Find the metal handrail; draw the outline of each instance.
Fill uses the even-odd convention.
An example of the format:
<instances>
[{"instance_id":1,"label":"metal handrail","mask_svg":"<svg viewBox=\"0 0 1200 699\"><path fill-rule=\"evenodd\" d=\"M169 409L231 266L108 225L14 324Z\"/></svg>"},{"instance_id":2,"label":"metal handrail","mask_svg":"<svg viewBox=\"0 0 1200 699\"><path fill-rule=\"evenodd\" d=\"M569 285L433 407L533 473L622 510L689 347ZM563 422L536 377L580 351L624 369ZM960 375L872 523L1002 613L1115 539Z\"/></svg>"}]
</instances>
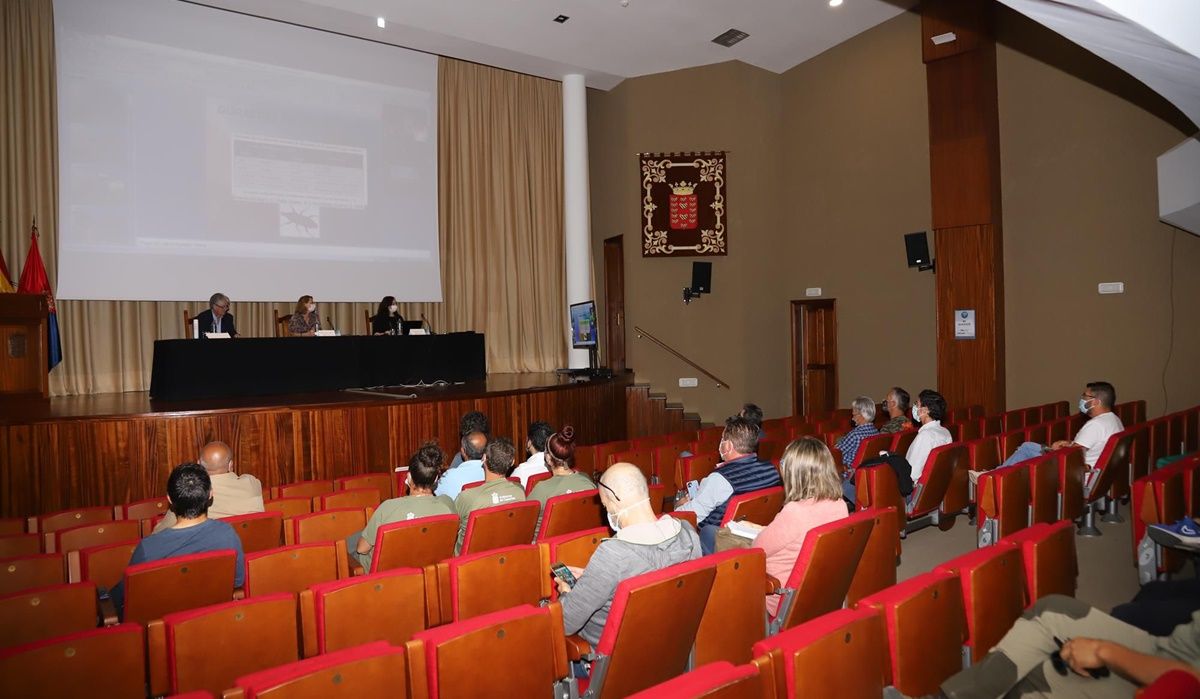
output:
<instances>
[{"instance_id":1,"label":"metal handrail","mask_svg":"<svg viewBox=\"0 0 1200 699\"><path fill-rule=\"evenodd\" d=\"M702 367L692 360L676 350L650 333L635 325L634 330L637 337L645 337L679 359L691 366L706 376L713 380L718 388L723 387L729 389L729 384Z\"/></svg>"}]
</instances>

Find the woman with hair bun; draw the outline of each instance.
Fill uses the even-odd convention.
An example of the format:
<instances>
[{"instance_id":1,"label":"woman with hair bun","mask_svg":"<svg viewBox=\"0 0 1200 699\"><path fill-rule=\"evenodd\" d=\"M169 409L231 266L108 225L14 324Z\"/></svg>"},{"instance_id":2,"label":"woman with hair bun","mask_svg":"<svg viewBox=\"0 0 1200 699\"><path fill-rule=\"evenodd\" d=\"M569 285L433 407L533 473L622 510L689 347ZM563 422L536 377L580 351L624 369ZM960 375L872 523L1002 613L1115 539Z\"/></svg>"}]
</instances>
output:
<instances>
[{"instance_id":1,"label":"woman with hair bun","mask_svg":"<svg viewBox=\"0 0 1200 699\"><path fill-rule=\"evenodd\" d=\"M558 432L551 435L546 443L545 456L545 465L550 469L551 477L536 484L528 499L538 501L543 508L549 498L559 495L597 489L595 483L586 475L574 470L575 432L572 426L566 425Z\"/></svg>"}]
</instances>

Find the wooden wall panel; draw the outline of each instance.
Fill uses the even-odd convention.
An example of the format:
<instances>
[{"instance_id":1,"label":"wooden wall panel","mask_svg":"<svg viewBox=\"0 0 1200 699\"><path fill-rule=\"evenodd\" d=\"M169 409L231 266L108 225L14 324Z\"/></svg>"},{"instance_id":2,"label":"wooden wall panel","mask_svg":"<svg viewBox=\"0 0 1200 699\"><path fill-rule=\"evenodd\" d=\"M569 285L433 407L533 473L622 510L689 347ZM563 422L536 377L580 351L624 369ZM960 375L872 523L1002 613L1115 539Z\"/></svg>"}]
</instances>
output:
<instances>
[{"instance_id":1,"label":"wooden wall panel","mask_svg":"<svg viewBox=\"0 0 1200 699\"><path fill-rule=\"evenodd\" d=\"M451 455L457 449L459 419L464 412L475 409L488 413L494 435L511 438L522 456L528 421L541 418L558 427L570 423L577 428L581 445L625 438L626 418L625 388L632 380L625 377L613 380L483 395L478 397L373 402L184 413L154 413L121 417L51 419L31 424L0 424L0 516L28 516L81 506L113 505L163 494L170 470L179 463L194 460L205 442L223 440L233 447L236 471L255 475L268 487L299 480L332 478L374 471L382 473L405 463L422 442L436 438Z\"/></svg>"}]
</instances>

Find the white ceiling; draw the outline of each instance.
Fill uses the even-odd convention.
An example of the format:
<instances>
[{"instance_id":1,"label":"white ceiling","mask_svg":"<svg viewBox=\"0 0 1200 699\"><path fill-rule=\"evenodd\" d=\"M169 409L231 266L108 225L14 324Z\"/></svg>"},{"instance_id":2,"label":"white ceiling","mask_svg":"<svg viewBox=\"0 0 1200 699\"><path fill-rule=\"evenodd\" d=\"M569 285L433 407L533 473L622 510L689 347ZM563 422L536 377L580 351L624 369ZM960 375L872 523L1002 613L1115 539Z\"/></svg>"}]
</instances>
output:
<instances>
[{"instance_id":1,"label":"white ceiling","mask_svg":"<svg viewBox=\"0 0 1200 699\"><path fill-rule=\"evenodd\" d=\"M826 0L630 0L625 8L616 0L198 0L204 4L339 32L555 79L573 71L585 74L589 87L609 90L625 78L738 59L780 73L894 16L915 4L915 0L845 0L840 7L831 8ZM730 49L711 43L712 38L732 27L748 32L751 36ZM374 24L377 16L388 18L387 29L379 30ZM571 17L564 25L552 21L558 13Z\"/></svg>"}]
</instances>

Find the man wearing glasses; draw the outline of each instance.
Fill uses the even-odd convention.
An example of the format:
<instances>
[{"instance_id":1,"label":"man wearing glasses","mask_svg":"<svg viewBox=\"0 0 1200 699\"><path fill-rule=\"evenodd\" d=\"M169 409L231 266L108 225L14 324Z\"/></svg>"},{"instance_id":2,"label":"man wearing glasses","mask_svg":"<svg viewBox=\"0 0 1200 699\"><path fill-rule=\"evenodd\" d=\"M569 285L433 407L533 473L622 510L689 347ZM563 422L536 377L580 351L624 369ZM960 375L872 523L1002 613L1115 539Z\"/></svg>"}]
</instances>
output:
<instances>
[{"instance_id":1,"label":"man wearing glasses","mask_svg":"<svg viewBox=\"0 0 1200 699\"><path fill-rule=\"evenodd\" d=\"M229 311L230 301L224 293L215 293L209 299L209 310L202 312L195 317L200 338L205 338L207 333L228 333L230 337L238 337L233 316Z\"/></svg>"}]
</instances>

